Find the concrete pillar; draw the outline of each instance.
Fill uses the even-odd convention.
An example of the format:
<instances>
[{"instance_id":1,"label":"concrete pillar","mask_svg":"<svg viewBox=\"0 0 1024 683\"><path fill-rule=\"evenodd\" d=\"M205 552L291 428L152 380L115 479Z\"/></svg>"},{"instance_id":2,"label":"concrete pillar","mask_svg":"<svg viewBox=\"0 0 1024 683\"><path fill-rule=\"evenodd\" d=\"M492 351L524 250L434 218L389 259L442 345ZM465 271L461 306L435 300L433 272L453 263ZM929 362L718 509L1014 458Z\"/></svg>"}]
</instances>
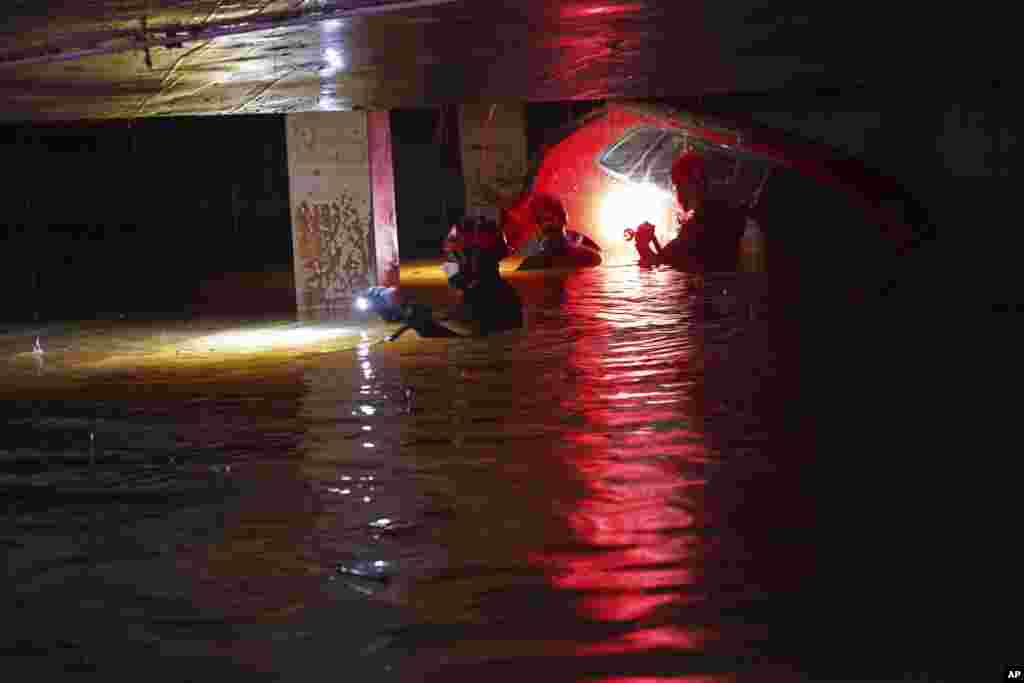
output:
<instances>
[{"instance_id":1,"label":"concrete pillar","mask_svg":"<svg viewBox=\"0 0 1024 683\"><path fill-rule=\"evenodd\" d=\"M373 234L376 259L376 284L383 286L398 286L400 269L393 160L389 113L385 111L368 112L369 156L371 179Z\"/></svg>"},{"instance_id":2,"label":"concrete pillar","mask_svg":"<svg viewBox=\"0 0 1024 683\"><path fill-rule=\"evenodd\" d=\"M285 117L297 306L301 317L317 317L346 314L353 297L361 289L379 283L397 282L398 262L397 236L388 116L386 112L332 112L291 113Z\"/></svg>"},{"instance_id":3,"label":"concrete pillar","mask_svg":"<svg viewBox=\"0 0 1024 683\"><path fill-rule=\"evenodd\" d=\"M460 132L463 173L465 181L467 214L490 213L503 202L512 199L523 191L528 168L526 130L526 103L495 103L479 102L460 105Z\"/></svg>"}]
</instances>

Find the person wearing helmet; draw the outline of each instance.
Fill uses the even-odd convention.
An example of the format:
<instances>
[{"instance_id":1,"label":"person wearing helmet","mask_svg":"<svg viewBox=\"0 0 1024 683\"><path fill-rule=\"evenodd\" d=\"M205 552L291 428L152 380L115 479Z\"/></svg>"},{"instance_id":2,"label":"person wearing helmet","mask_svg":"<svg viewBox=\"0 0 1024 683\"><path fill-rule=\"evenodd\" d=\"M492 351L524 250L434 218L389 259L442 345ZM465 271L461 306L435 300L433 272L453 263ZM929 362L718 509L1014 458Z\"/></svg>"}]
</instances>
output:
<instances>
[{"instance_id":1,"label":"person wearing helmet","mask_svg":"<svg viewBox=\"0 0 1024 683\"><path fill-rule=\"evenodd\" d=\"M499 271L499 262L509 255L507 240L495 221L482 217L469 217L460 225L453 225L443 243L445 262L442 266L449 278L449 283L453 288L462 291L475 286L482 279L500 278Z\"/></svg>"},{"instance_id":2,"label":"person wearing helmet","mask_svg":"<svg viewBox=\"0 0 1024 683\"><path fill-rule=\"evenodd\" d=\"M676 191L679 204L686 213L695 215L703 206L708 193L708 181L706 167L703 157L692 151L687 151L676 160L671 169L671 178Z\"/></svg>"},{"instance_id":3,"label":"person wearing helmet","mask_svg":"<svg viewBox=\"0 0 1024 683\"><path fill-rule=\"evenodd\" d=\"M534 221L537 227L537 238L540 244L540 252L553 256L565 256L568 251L568 243L566 229L568 222L567 214L563 204L558 198L548 194L541 193L533 196L530 201L530 210Z\"/></svg>"},{"instance_id":4,"label":"person wearing helmet","mask_svg":"<svg viewBox=\"0 0 1024 683\"><path fill-rule=\"evenodd\" d=\"M457 294L457 303L446 314L433 311L430 307L403 299L397 289L372 288L361 298L365 303L360 308L376 312L386 321L403 323L402 327L388 338L393 341L412 328L424 337L481 336L494 332L517 328L523 325L522 304L517 292L500 277L499 263L509 252L503 233L494 221L481 217L474 217L452 226L443 243L445 260L441 267L445 271L449 285Z\"/></svg>"},{"instance_id":5,"label":"person wearing helmet","mask_svg":"<svg viewBox=\"0 0 1024 683\"><path fill-rule=\"evenodd\" d=\"M529 234L531 246L536 246L519 265L518 270L527 270L568 267L592 267L600 264L602 260L600 246L582 233L568 229L568 215L562 202L558 197L545 193L531 193L523 198L515 210L507 213L515 235Z\"/></svg>"},{"instance_id":6,"label":"person wearing helmet","mask_svg":"<svg viewBox=\"0 0 1024 683\"><path fill-rule=\"evenodd\" d=\"M459 301L444 321L449 327L461 327L464 334L483 334L522 326L522 305L517 293L500 275L500 261L509 255L507 240L495 221L485 217L467 218L460 226L454 226L444 244L448 260L444 267L451 287L456 290Z\"/></svg>"},{"instance_id":7,"label":"person wearing helmet","mask_svg":"<svg viewBox=\"0 0 1024 683\"><path fill-rule=\"evenodd\" d=\"M704 159L696 152L688 151L676 160L671 171L671 176L682 215L680 235L667 244L661 252L663 262L715 270L731 270L736 267L740 242L746 223L747 211L742 207L734 206L727 201L712 196Z\"/></svg>"}]
</instances>

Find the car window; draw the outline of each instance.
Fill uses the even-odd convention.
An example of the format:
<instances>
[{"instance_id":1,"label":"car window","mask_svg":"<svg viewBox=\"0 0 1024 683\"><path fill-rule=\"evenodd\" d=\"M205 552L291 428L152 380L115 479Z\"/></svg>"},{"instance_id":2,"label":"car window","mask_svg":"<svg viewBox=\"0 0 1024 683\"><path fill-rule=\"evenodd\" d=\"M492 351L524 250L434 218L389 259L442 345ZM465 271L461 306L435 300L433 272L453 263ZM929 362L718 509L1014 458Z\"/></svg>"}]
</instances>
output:
<instances>
[{"instance_id":1,"label":"car window","mask_svg":"<svg viewBox=\"0 0 1024 683\"><path fill-rule=\"evenodd\" d=\"M602 167L616 175L624 176L635 181L644 181L646 174L645 161L658 144L666 135L666 130L650 127L646 127L632 130L621 140L609 148L601 157L599 163Z\"/></svg>"},{"instance_id":2,"label":"car window","mask_svg":"<svg viewBox=\"0 0 1024 683\"><path fill-rule=\"evenodd\" d=\"M644 172L644 180L655 185L660 189L670 193L674 192L671 179L671 169L675 160L683 150L686 143L686 136L680 133L668 132L659 142L656 148L649 156Z\"/></svg>"}]
</instances>

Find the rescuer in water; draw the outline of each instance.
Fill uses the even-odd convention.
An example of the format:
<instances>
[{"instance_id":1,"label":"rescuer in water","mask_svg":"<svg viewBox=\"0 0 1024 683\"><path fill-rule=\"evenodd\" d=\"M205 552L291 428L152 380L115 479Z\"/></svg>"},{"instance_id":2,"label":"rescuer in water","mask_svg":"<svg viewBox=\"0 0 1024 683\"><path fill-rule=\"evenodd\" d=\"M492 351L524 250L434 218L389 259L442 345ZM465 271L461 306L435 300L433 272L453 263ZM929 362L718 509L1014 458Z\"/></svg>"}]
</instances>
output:
<instances>
[{"instance_id":1,"label":"rescuer in water","mask_svg":"<svg viewBox=\"0 0 1024 683\"><path fill-rule=\"evenodd\" d=\"M524 220L531 228L538 247L538 251L525 259L519 266L519 270L527 270L558 267L584 267L600 265L602 259L599 246L594 242L580 233L568 230L568 214L561 200L553 195L545 193L536 193L528 196Z\"/></svg>"},{"instance_id":2,"label":"rescuer in water","mask_svg":"<svg viewBox=\"0 0 1024 683\"><path fill-rule=\"evenodd\" d=\"M561 201L552 195L546 194L537 194L531 199L530 208L537 225L537 237L539 241L541 252L553 256L565 256L568 251L568 243L566 233L566 227L568 223L567 213Z\"/></svg>"},{"instance_id":3,"label":"rescuer in water","mask_svg":"<svg viewBox=\"0 0 1024 683\"><path fill-rule=\"evenodd\" d=\"M457 302L446 315L436 313L428 306L404 300L396 288L372 288L357 301L357 306L366 310L372 310L389 322L400 322L404 325L388 339L394 340L412 328L424 337L481 336L494 332L517 328L523 325L522 303L514 289L500 277L499 262L508 255L508 247L504 236L494 220L479 218L468 218L458 225L453 225L443 244L446 259L442 266L447 276L449 286L456 292Z\"/></svg>"},{"instance_id":4,"label":"rescuer in water","mask_svg":"<svg viewBox=\"0 0 1024 683\"><path fill-rule=\"evenodd\" d=\"M634 229L626 229L625 236L627 241L633 240L639 256L641 266L650 266L658 264L661 258L662 248L655 233L655 226L651 223L646 221Z\"/></svg>"},{"instance_id":5,"label":"rescuer in water","mask_svg":"<svg viewBox=\"0 0 1024 683\"><path fill-rule=\"evenodd\" d=\"M649 223L642 224L635 229L627 229L624 234L627 241L634 240L640 259L640 265L668 264L673 266L709 270L735 270L744 233L753 234L751 227L758 228L752 214L763 185L749 198L739 201L711 196L704 158L695 152L689 151L676 160L671 170L671 176L682 213L679 224L680 234L661 248L654 234L654 226Z\"/></svg>"},{"instance_id":6,"label":"rescuer in water","mask_svg":"<svg viewBox=\"0 0 1024 683\"><path fill-rule=\"evenodd\" d=\"M678 202L683 211L680 234L661 249L661 262L676 265L697 265L710 270L734 270L738 259L740 241L747 223L753 199L737 204L710 195L705 160L698 154L691 151L678 158L671 169L671 176L676 192Z\"/></svg>"}]
</instances>

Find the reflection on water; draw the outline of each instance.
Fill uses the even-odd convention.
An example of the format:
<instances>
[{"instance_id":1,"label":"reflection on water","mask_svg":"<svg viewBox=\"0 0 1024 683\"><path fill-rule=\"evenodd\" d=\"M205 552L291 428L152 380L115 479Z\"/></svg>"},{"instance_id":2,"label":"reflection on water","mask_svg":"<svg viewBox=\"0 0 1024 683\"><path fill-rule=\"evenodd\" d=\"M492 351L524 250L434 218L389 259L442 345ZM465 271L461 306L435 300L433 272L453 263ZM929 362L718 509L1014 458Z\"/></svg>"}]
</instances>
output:
<instances>
[{"instance_id":1,"label":"reflection on water","mask_svg":"<svg viewBox=\"0 0 1024 683\"><path fill-rule=\"evenodd\" d=\"M100 529L103 550L84 550L94 590L112 591L112 575L134 595L163 595L169 571L188 610L225 627L217 636L166 631L162 602L143 607L139 627L161 643L203 641L203 654L250 671L314 671L314 662L341 656L373 675L413 680L704 681L728 681L757 664L788 671L793 662L784 613L814 564L807 543L810 510L783 470L798 466L809 437L790 412L798 397L797 347L765 274L695 276L669 270L625 267L509 276L527 305L527 328L482 339L419 339L411 334L392 344L377 343L389 329L377 323L314 339L315 348L217 350L181 357L200 334L169 326L151 335L104 330L112 345L134 345L135 355L104 356L97 331L67 330L51 339L52 365L42 376L14 340L3 340L13 381L2 406L16 429L1 447L8 486L43 480L54 494L45 504L24 496L10 519L25 530L43 513L51 542L75 545L61 494L89 490L88 476L125 470L129 455L164 483L159 502L137 501L144 515L122 514L120 526ZM26 595L52 571L38 537L28 541L9 533L22 572L11 590ZM89 469L75 455L98 428L105 454ZM443 283L420 280L413 283L421 299L444 298ZM141 559L125 549L128 537L136 544L167 546ZM185 472L204 486L185 488ZM182 522L187 511L206 522ZM131 492L129 479L112 487Z\"/></svg>"}]
</instances>

